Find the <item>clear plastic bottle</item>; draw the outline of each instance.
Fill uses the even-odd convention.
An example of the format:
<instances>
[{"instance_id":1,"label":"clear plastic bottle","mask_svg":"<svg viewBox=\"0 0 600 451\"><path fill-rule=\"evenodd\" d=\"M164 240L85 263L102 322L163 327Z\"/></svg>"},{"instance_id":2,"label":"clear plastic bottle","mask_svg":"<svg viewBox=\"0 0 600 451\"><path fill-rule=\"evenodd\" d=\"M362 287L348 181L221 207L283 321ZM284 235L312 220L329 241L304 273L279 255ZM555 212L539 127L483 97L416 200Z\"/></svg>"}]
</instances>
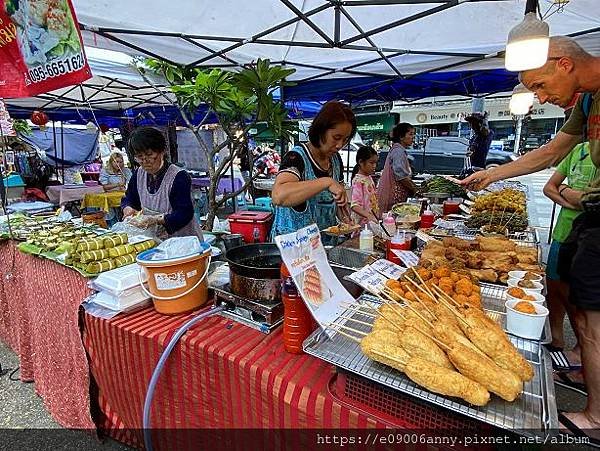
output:
<instances>
[{"instance_id":1,"label":"clear plastic bottle","mask_svg":"<svg viewBox=\"0 0 600 451\"><path fill-rule=\"evenodd\" d=\"M365 224L364 230L361 231L359 237L359 246L360 250L369 251L367 252L372 252L374 248L374 234L369 228L367 224Z\"/></svg>"},{"instance_id":2,"label":"clear plastic bottle","mask_svg":"<svg viewBox=\"0 0 600 451\"><path fill-rule=\"evenodd\" d=\"M396 226L394 217L393 217L391 212L388 212L386 216L383 220L383 226L389 235L389 236L393 237L396 233Z\"/></svg>"},{"instance_id":3,"label":"clear plastic bottle","mask_svg":"<svg viewBox=\"0 0 600 451\"><path fill-rule=\"evenodd\" d=\"M303 353L302 345L304 341L314 329L314 322L311 314L301 297L289 272L285 264L281 265L282 290L281 294L284 307L283 338L285 350L290 353L297 354Z\"/></svg>"}]
</instances>

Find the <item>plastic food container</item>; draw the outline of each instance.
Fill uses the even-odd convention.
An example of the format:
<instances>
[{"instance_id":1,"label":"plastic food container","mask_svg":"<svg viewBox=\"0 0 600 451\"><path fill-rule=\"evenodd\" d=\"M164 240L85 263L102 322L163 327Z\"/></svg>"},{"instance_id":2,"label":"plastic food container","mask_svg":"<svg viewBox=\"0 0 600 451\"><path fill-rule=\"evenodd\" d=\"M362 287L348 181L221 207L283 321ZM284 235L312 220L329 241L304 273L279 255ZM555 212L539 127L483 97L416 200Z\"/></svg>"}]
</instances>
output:
<instances>
[{"instance_id":1,"label":"plastic food container","mask_svg":"<svg viewBox=\"0 0 600 451\"><path fill-rule=\"evenodd\" d=\"M228 216L231 233L242 235L246 244L267 242L272 223L273 215L267 212L249 211L242 211Z\"/></svg>"},{"instance_id":2,"label":"plastic food container","mask_svg":"<svg viewBox=\"0 0 600 451\"><path fill-rule=\"evenodd\" d=\"M509 279L522 280L527 272L528 271L512 271L508 272ZM531 280L539 282L543 279L543 275L535 275L537 276L533 278L529 280Z\"/></svg>"},{"instance_id":3,"label":"plastic food container","mask_svg":"<svg viewBox=\"0 0 600 451\"><path fill-rule=\"evenodd\" d=\"M132 264L101 273L93 282L95 286L94 288L106 291L118 297L124 292L135 287L139 287L139 276L140 268L138 264Z\"/></svg>"},{"instance_id":4,"label":"plastic food container","mask_svg":"<svg viewBox=\"0 0 600 451\"><path fill-rule=\"evenodd\" d=\"M505 304L507 318L506 327L508 333L524 338L536 340L540 339L543 331L546 319L549 313L547 308L538 303L531 303L537 312L534 314L529 314L520 312L514 309L514 306L521 301L509 300Z\"/></svg>"},{"instance_id":5,"label":"plastic food container","mask_svg":"<svg viewBox=\"0 0 600 451\"><path fill-rule=\"evenodd\" d=\"M539 293L526 293L529 295L535 298L534 300L529 302L541 303L545 302L545 296L544 296ZM521 299L513 296L507 293L506 296L507 300L523 301L525 299Z\"/></svg>"},{"instance_id":6,"label":"plastic food container","mask_svg":"<svg viewBox=\"0 0 600 451\"><path fill-rule=\"evenodd\" d=\"M524 290L525 292L530 293L534 293L541 294L541 293L543 289L543 284L539 282L533 281L532 282L533 286L532 288L528 288L520 286L517 284L522 280L510 279L506 282L509 287L518 287Z\"/></svg>"}]
</instances>

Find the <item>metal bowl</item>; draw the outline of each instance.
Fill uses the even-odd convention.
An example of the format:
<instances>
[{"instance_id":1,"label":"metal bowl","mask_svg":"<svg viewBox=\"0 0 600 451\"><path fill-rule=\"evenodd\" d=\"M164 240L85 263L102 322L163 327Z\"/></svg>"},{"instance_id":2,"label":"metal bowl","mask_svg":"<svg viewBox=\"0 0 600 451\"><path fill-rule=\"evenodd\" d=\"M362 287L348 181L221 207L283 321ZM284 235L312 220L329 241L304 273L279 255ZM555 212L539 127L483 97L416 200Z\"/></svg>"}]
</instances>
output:
<instances>
[{"instance_id":1,"label":"metal bowl","mask_svg":"<svg viewBox=\"0 0 600 451\"><path fill-rule=\"evenodd\" d=\"M451 194L447 193L439 192L431 192L423 194L423 197L429 199L431 203L440 204L441 204L446 200L451 197L452 197Z\"/></svg>"}]
</instances>

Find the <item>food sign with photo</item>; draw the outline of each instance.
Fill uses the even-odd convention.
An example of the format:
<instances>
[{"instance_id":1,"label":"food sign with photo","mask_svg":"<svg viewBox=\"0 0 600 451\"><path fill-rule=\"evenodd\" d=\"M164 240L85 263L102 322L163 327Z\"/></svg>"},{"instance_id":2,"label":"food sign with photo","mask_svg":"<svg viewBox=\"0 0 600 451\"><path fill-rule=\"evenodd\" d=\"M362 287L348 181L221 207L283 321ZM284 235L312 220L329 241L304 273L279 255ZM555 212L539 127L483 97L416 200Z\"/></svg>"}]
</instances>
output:
<instances>
[{"instance_id":1,"label":"food sign with photo","mask_svg":"<svg viewBox=\"0 0 600 451\"><path fill-rule=\"evenodd\" d=\"M0 97L11 98L28 97L83 82L93 76L87 63L81 38L74 11L70 0L3 0L0 9Z\"/></svg>"},{"instance_id":2,"label":"food sign with photo","mask_svg":"<svg viewBox=\"0 0 600 451\"><path fill-rule=\"evenodd\" d=\"M318 225L314 224L289 234L277 236L274 240L281 252L282 260L286 265L295 283L302 298L314 317L329 335L333 332L326 327L334 321L344 310L340 303L352 303L356 301L340 282L329 264L326 252L322 244Z\"/></svg>"}]
</instances>

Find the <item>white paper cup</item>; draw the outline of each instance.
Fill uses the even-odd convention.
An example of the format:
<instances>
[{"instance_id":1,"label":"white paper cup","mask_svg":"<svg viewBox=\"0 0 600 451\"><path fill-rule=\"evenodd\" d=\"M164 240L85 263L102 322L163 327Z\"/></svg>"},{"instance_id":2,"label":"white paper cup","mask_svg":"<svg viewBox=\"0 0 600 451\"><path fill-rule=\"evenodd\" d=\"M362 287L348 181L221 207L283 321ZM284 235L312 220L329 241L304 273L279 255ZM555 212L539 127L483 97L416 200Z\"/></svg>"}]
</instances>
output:
<instances>
[{"instance_id":1,"label":"white paper cup","mask_svg":"<svg viewBox=\"0 0 600 451\"><path fill-rule=\"evenodd\" d=\"M536 311L536 314L529 314L520 312L514 309L514 306L520 301L510 300L505 303L507 319L506 324L506 328L509 333L523 338L536 340L540 339L543 331L546 319L549 313L547 308L538 303L532 303Z\"/></svg>"},{"instance_id":2,"label":"white paper cup","mask_svg":"<svg viewBox=\"0 0 600 451\"><path fill-rule=\"evenodd\" d=\"M513 279L522 280L527 272L528 271L520 271L514 270L516 271L512 271L508 272L509 279ZM531 280L539 282L543 279L543 275L536 275L538 276L532 279Z\"/></svg>"},{"instance_id":3,"label":"white paper cup","mask_svg":"<svg viewBox=\"0 0 600 451\"><path fill-rule=\"evenodd\" d=\"M529 288L521 287L517 284L522 280L510 279L506 282L509 287L518 287L522 289L529 294L536 293L540 295L543 289L543 284L539 282L531 281L534 286L533 288Z\"/></svg>"},{"instance_id":4,"label":"white paper cup","mask_svg":"<svg viewBox=\"0 0 600 451\"><path fill-rule=\"evenodd\" d=\"M545 296L544 296L539 293L525 293L532 296L535 298L533 301L528 301L542 304L545 302ZM506 299L509 300L522 301L525 299L521 299L506 293Z\"/></svg>"}]
</instances>

